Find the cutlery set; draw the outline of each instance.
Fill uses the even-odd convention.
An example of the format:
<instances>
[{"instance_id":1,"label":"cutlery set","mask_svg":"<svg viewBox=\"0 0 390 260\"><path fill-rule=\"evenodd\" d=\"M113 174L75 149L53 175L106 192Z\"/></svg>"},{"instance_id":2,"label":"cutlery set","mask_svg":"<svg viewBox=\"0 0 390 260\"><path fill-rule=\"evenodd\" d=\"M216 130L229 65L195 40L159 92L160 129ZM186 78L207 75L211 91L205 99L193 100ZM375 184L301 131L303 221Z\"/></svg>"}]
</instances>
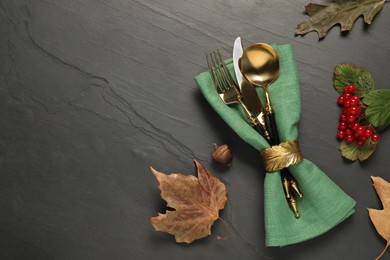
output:
<instances>
[{"instance_id":1,"label":"cutlery set","mask_svg":"<svg viewBox=\"0 0 390 260\"><path fill-rule=\"evenodd\" d=\"M275 116L268 91L269 86L277 79L279 72L279 59L277 54L271 46L263 43L256 43L244 50L243 49L240 36L235 41L233 51L233 65L237 83L230 74L225 62L219 51L210 53L206 58L210 74L216 90L222 100L226 105L239 104L254 129L273 147L279 145L280 143ZM296 218L300 218L296 198L303 198L303 194L300 190L296 180L287 168L280 169L282 183L286 199ZM258 95L255 87L263 87L266 104L265 110Z\"/></svg>"}]
</instances>

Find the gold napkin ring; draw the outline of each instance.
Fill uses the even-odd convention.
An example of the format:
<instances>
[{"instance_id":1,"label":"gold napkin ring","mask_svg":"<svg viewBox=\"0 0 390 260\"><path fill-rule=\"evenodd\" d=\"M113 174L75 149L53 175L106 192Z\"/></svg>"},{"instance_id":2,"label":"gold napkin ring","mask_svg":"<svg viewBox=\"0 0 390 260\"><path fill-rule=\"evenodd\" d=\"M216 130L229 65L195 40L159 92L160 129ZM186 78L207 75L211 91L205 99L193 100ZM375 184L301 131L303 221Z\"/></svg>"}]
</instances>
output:
<instances>
[{"instance_id":1,"label":"gold napkin ring","mask_svg":"<svg viewBox=\"0 0 390 260\"><path fill-rule=\"evenodd\" d=\"M260 154L263 160L265 168L267 172L273 172L278 171L282 169L299 163L303 160L303 156L299 148L299 142L296 140L290 140L270 147L262 150Z\"/></svg>"}]
</instances>

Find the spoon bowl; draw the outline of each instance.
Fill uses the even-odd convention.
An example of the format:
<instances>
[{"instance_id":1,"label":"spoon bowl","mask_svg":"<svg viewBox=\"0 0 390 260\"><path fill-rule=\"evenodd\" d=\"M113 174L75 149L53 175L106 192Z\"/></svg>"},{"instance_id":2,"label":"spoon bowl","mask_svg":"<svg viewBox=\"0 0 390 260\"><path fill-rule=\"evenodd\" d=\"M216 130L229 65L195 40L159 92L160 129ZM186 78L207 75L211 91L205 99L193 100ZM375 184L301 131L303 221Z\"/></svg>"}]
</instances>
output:
<instances>
[{"instance_id":1,"label":"spoon bowl","mask_svg":"<svg viewBox=\"0 0 390 260\"><path fill-rule=\"evenodd\" d=\"M257 43L245 49L243 55L240 60L240 69L245 78L250 82L255 85L259 86L266 87L274 81L278 77L279 71L279 59L277 54L273 48L270 45L262 43Z\"/></svg>"},{"instance_id":2,"label":"spoon bowl","mask_svg":"<svg viewBox=\"0 0 390 260\"><path fill-rule=\"evenodd\" d=\"M263 87L265 95L266 101L266 106L267 114L272 115L272 107L269 96L268 91L268 86L278 77L280 68L278 55L275 51L270 45L262 43L257 43L252 45L245 49L243 54L239 61L239 65L241 72L246 79L251 83L256 86Z\"/></svg>"}]
</instances>

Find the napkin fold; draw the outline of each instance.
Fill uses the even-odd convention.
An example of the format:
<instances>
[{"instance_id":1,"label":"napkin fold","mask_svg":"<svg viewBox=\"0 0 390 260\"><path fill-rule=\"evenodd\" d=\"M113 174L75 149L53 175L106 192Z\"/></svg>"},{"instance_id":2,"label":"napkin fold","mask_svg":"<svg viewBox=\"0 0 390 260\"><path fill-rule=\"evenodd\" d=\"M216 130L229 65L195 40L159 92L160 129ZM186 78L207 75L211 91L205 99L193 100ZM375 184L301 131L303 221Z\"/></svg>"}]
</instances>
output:
<instances>
[{"instance_id":1,"label":"napkin fold","mask_svg":"<svg viewBox=\"0 0 390 260\"><path fill-rule=\"evenodd\" d=\"M353 214L356 202L346 194L315 165L306 159L298 164L288 168L297 180L305 198L296 200L302 217L296 219L286 200L279 172L266 173L264 183L264 217L266 234L265 239L266 246L283 246L300 242L319 236L332 228ZM300 88L298 74L291 45L273 45L280 58L280 73L278 78L269 89L270 96L275 114L281 142L298 139L298 124L301 110L300 101ZM206 71L197 76L195 80L199 86L201 91L206 99L214 109L231 128L246 142L259 151L270 146L248 123L246 116L238 105L232 106L225 105L215 90L210 74ZM231 58L227 64L232 76L235 75ZM257 87L257 93L265 104L262 90Z\"/></svg>"}]
</instances>

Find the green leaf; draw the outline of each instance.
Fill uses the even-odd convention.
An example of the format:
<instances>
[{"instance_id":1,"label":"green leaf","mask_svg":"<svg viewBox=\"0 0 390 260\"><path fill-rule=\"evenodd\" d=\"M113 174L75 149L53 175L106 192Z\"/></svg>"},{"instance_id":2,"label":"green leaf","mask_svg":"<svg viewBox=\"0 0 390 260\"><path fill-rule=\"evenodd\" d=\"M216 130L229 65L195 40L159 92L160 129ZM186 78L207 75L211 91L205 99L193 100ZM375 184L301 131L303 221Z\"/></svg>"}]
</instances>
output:
<instances>
[{"instance_id":1,"label":"green leaf","mask_svg":"<svg viewBox=\"0 0 390 260\"><path fill-rule=\"evenodd\" d=\"M388 126L390 125L390 89L381 89L379 90L372 91L366 95L364 97L362 101L367 107L365 112L366 118L370 124L371 124L380 131L384 130Z\"/></svg>"},{"instance_id":2,"label":"green leaf","mask_svg":"<svg viewBox=\"0 0 390 260\"><path fill-rule=\"evenodd\" d=\"M348 144L344 139L341 144L339 149L341 152L343 157L345 157L345 158L353 161L357 160L362 161L368 159L372 154L375 151L377 143L372 143L371 139L368 139L363 146L357 146L355 142Z\"/></svg>"},{"instance_id":3,"label":"green leaf","mask_svg":"<svg viewBox=\"0 0 390 260\"><path fill-rule=\"evenodd\" d=\"M334 87L337 92L341 95L343 94L343 90L346 85L351 84L355 85L358 91L358 96L362 96L366 94L375 88L374 81L370 72L364 68L358 67L353 64L339 64L335 66L333 82Z\"/></svg>"}]
</instances>

